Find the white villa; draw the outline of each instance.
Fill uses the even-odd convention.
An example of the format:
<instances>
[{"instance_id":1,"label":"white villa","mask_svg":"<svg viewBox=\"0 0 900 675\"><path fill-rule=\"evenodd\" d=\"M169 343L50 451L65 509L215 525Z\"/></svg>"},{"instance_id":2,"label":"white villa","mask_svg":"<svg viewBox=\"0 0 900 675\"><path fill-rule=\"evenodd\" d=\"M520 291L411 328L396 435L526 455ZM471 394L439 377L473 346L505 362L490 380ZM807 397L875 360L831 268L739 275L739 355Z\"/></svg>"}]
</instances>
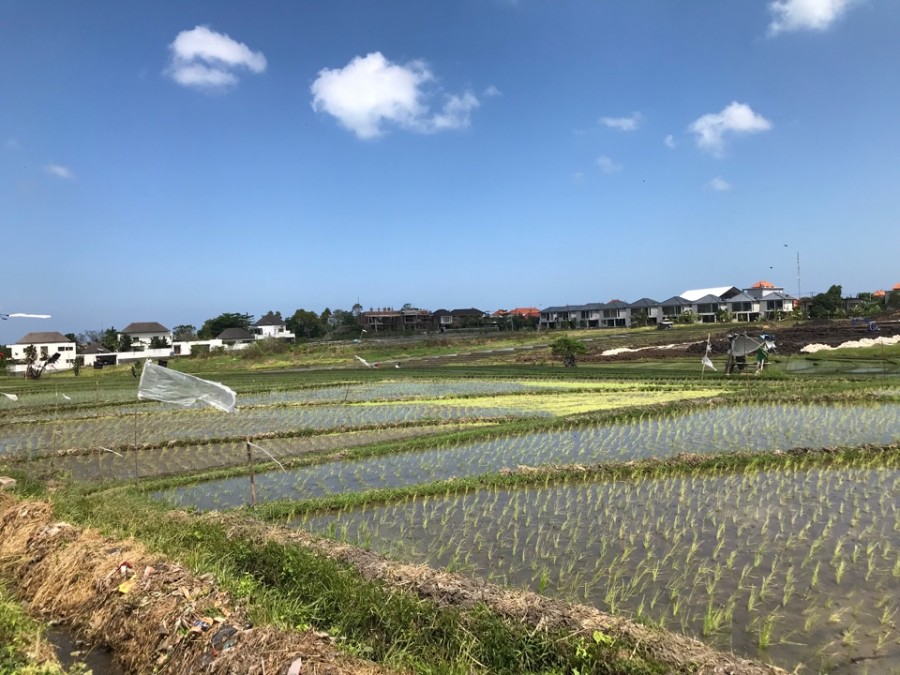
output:
<instances>
[{"instance_id":1,"label":"white villa","mask_svg":"<svg viewBox=\"0 0 900 675\"><path fill-rule=\"evenodd\" d=\"M126 335L130 337L132 341L132 351L138 351L149 349L150 345L154 338L165 341L169 346L172 342L173 335L170 330L161 324L156 322L132 322L121 331L118 336Z\"/></svg>"},{"instance_id":2,"label":"white villa","mask_svg":"<svg viewBox=\"0 0 900 675\"><path fill-rule=\"evenodd\" d=\"M61 354L58 361L52 366L56 369L71 369L74 365L76 354L76 346L74 342L60 333L55 331L49 332L31 332L27 334L14 344L8 346L10 360L25 361L25 349L31 345L35 347L39 361L45 360L57 353ZM23 363L7 367L9 373L24 373L27 366Z\"/></svg>"},{"instance_id":3,"label":"white villa","mask_svg":"<svg viewBox=\"0 0 900 675\"><path fill-rule=\"evenodd\" d=\"M286 323L282 318L280 312L270 311L251 326L251 330L255 339L259 340L264 339L281 339L292 340L296 336L291 331L287 330Z\"/></svg>"}]
</instances>

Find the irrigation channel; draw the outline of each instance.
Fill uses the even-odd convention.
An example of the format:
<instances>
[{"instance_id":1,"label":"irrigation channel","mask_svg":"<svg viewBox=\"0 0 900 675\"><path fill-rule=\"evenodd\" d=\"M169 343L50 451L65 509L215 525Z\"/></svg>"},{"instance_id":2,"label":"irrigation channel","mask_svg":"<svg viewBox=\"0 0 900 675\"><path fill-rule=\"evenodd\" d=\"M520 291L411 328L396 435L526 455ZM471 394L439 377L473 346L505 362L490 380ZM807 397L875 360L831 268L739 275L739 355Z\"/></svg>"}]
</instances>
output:
<instances>
[{"instance_id":1,"label":"irrigation channel","mask_svg":"<svg viewBox=\"0 0 900 675\"><path fill-rule=\"evenodd\" d=\"M352 460L330 462L283 472L271 472L256 476L256 492L259 502L280 499L307 499L336 494L425 483L457 477L476 476L524 465L592 463L673 457L682 453L707 454L735 451L764 451L872 444L884 445L900 441L900 403L869 404L749 404L707 408L685 413L647 416L633 422L584 427L497 438L468 444ZM204 510L233 508L244 505L248 500L247 479L238 477L203 482L158 492L154 496L169 503Z\"/></svg>"}]
</instances>

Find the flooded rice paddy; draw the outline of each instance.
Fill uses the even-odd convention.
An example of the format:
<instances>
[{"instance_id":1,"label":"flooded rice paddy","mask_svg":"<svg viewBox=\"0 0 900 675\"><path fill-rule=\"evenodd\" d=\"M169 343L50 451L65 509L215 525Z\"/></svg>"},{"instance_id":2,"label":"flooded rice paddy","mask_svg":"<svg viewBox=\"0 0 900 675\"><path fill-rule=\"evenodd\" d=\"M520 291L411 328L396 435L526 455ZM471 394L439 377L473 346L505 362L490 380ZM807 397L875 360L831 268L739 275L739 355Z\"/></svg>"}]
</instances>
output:
<instances>
[{"instance_id":1,"label":"flooded rice paddy","mask_svg":"<svg viewBox=\"0 0 900 675\"><path fill-rule=\"evenodd\" d=\"M713 407L680 414L646 417L631 422L503 437L461 445L315 465L286 472L271 472L256 477L257 498L261 501L314 498L341 493L426 483L455 477L474 476L524 465L591 463L672 457L682 453L718 453L738 450L769 451L794 448L893 443L900 440L900 404L888 403L871 405L775 404ZM176 504L192 506L204 510L231 508L247 503L247 479L242 477L204 482L159 493L157 497Z\"/></svg>"},{"instance_id":2,"label":"flooded rice paddy","mask_svg":"<svg viewBox=\"0 0 900 675\"><path fill-rule=\"evenodd\" d=\"M295 524L305 529L367 547L403 560L444 567L645 620L701 638L717 646L792 669L803 663L807 672L900 672L900 503L900 457L895 454L836 469L787 470L590 483L573 483L521 489L487 489L439 497L409 499L389 505L304 517Z\"/></svg>"}]
</instances>

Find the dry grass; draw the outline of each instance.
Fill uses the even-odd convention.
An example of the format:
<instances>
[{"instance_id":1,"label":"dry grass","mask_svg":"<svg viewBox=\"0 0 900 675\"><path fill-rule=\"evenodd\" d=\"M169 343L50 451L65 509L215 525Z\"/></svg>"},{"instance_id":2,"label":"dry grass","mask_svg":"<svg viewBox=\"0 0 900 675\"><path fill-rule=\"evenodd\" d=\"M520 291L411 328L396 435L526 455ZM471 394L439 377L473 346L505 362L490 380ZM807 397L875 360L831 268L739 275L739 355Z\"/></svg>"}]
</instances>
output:
<instances>
[{"instance_id":1,"label":"dry grass","mask_svg":"<svg viewBox=\"0 0 900 675\"><path fill-rule=\"evenodd\" d=\"M33 612L64 622L91 644L108 646L128 673L284 673L293 662L302 658L302 673L338 674L383 672L378 666L340 654L326 635L312 632L281 631L271 627L252 627L243 608L218 589L211 575L195 576L181 566L149 554L138 541L113 541L94 532L55 521L50 504L34 501L16 502L4 497L0 502L0 572L17 594L29 601ZM122 572L125 562L130 570Z\"/></svg>"}]
</instances>

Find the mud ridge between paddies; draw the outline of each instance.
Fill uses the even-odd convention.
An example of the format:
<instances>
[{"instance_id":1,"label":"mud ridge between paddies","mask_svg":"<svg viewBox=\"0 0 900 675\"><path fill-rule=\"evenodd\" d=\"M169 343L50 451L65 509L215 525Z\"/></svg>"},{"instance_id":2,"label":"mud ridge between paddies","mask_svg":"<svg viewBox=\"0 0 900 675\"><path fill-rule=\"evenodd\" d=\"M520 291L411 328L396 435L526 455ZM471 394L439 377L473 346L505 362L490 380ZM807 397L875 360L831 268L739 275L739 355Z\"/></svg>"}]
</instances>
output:
<instances>
[{"instance_id":1,"label":"mud ridge between paddies","mask_svg":"<svg viewBox=\"0 0 900 675\"><path fill-rule=\"evenodd\" d=\"M196 576L181 566L150 553L137 541L114 541L88 529L81 529L55 520L49 503L34 501L17 502L0 496L0 573L11 589L42 617L62 622L90 644L108 646L125 671L133 673L286 673L293 665L297 673L341 674L386 672L377 665L338 652L327 635L311 631L283 631L267 626L253 627L244 609L218 588L211 575Z\"/></svg>"},{"instance_id":2,"label":"mud ridge between paddies","mask_svg":"<svg viewBox=\"0 0 900 675\"><path fill-rule=\"evenodd\" d=\"M786 672L781 669L716 650L697 640L660 629L641 625L630 620L609 615L587 606L552 599L536 593L502 587L485 581L420 565L406 564L388 559L376 553L353 546L314 536L302 531L264 524L235 513L207 513L200 516L172 510L169 516L177 520L197 518L223 525L232 538L240 538L260 544L274 542L299 546L351 566L366 580L380 581L439 605L463 610L486 606L499 615L537 630L589 635L597 631L638 647L654 660L671 665L671 671L737 675L780 674Z\"/></svg>"},{"instance_id":3,"label":"mud ridge between paddies","mask_svg":"<svg viewBox=\"0 0 900 675\"><path fill-rule=\"evenodd\" d=\"M43 617L63 622L91 644L108 646L126 670L136 673L285 673L299 658L303 665L299 673L377 673L386 671L375 664L348 656L336 649L327 634L313 631L283 631L269 626L251 627L246 609L218 589L212 575L195 576L180 565L148 552L138 541L116 541L93 531L55 521L50 503L40 501L17 501L0 496L0 575ZM284 528L266 525L236 514L193 514L174 510L168 514L174 525L203 520L225 527L229 536L258 544L273 542L302 547L352 566L367 580L376 580L439 605L464 610L482 606L535 630L591 635L595 630L622 639L671 667L671 671L738 675L781 674L782 670L716 650L696 640L601 613L595 609L500 586L419 565L402 564L361 549Z\"/></svg>"}]
</instances>

